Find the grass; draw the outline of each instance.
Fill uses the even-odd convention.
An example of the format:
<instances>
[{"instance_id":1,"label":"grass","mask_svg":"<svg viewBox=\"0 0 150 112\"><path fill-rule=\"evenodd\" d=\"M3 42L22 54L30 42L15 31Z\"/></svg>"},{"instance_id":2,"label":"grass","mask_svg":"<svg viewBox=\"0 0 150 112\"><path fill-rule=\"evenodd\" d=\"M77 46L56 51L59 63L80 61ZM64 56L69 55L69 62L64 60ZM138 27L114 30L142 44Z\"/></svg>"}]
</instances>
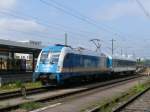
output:
<instances>
[{"instance_id":1,"label":"grass","mask_svg":"<svg viewBox=\"0 0 150 112\"><path fill-rule=\"evenodd\" d=\"M21 83L20 81L16 81L16 82L4 85L0 87L0 89L1 93L6 92L19 90L22 85L23 85L28 89L41 87L43 85L39 82L32 83L34 82Z\"/></svg>"},{"instance_id":2,"label":"grass","mask_svg":"<svg viewBox=\"0 0 150 112\"><path fill-rule=\"evenodd\" d=\"M105 99L101 101L96 103L97 104L93 104L89 107L85 109L82 109L81 112L86 111L88 109L92 109L94 107L100 107L100 112L112 112L113 109L119 105L117 104L121 104L121 103L126 101L131 97L143 91L147 88L150 87L150 81L147 82L143 84L139 83L133 87L128 90L127 92L121 93L117 95L112 97L113 98L108 99L110 98L105 98Z\"/></svg>"},{"instance_id":3,"label":"grass","mask_svg":"<svg viewBox=\"0 0 150 112\"><path fill-rule=\"evenodd\" d=\"M130 89L126 92L121 94L121 95L113 97L114 98L110 99L111 100L105 103L107 104L104 104L100 110L103 112L112 112L113 108L117 107L120 102L121 105L121 103L126 101L131 97L143 91L148 87L150 86L149 84L150 84L150 83L143 84L139 84L141 83L138 84L132 88Z\"/></svg>"},{"instance_id":4,"label":"grass","mask_svg":"<svg viewBox=\"0 0 150 112\"><path fill-rule=\"evenodd\" d=\"M29 111L39 108L43 106L41 103L37 102L28 102L30 103L25 103L21 105L20 105L19 109L21 109Z\"/></svg>"},{"instance_id":5,"label":"grass","mask_svg":"<svg viewBox=\"0 0 150 112\"><path fill-rule=\"evenodd\" d=\"M146 89L146 85L138 83L133 89L135 92L140 92Z\"/></svg>"}]
</instances>

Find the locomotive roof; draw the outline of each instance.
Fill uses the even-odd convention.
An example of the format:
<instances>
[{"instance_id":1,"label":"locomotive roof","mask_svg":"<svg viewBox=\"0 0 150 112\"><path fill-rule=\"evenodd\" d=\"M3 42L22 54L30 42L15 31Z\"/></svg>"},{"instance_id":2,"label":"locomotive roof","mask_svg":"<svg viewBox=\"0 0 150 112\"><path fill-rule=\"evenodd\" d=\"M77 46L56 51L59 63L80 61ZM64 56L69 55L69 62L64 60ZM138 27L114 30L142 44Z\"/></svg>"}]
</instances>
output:
<instances>
[{"instance_id":1,"label":"locomotive roof","mask_svg":"<svg viewBox=\"0 0 150 112\"><path fill-rule=\"evenodd\" d=\"M49 46L45 48L42 49L42 51L58 52L60 52L63 50L65 53L72 53L85 55L94 56L100 57L98 56L105 57L107 56L103 53L101 53L94 51L81 48L73 48L70 46L63 45L57 44L58 45Z\"/></svg>"},{"instance_id":2,"label":"locomotive roof","mask_svg":"<svg viewBox=\"0 0 150 112\"><path fill-rule=\"evenodd\" d=\"M132 57L130 57L118 56L113 56L113 60L114 59L127 60L131 61L135 61L137 60ZM112 57L111 56L111 58L112 58Z\"/></svg>"},{"instance_id":3,"label":"locomotive roof","mask_svg":"<svg viewBox=\"0 0 150 112\"><path fill-rule=\"evenodd\" d=\"M102 53L100 53L95 51L84 49L77 49L79 48L75 49L68 47L64 47L64 52L67 53L72 53L85 55L92 56L97 56L97 57L101 56L105 57L106 56Z\"/></svg>"},{"instance_id":4,"label":"locomotive roof","mask_svg":"<svg viewBox=\"0 0 150 112\"><path fill-rule=\"evenodd\" d=\"M42 51L46 51L57 52L61 52L61 51L64 46L49 46L47 47L42 49Z\"/></svg>"},{"instance_id":5,"label":"locomotive roof","mask_svg":"<svg viewBox=\"0 0 150 112\"><path fill-rule=\"evenodd\" d=\"M86 55L91 56L95 56L99 57L99 56L103 57L107 57L111 59L112 59L112 56L108 55L104 54L106 53L101 53L94 51L85 49L77 48L73 48L69 46L61 45L52 45L54 46L49 46L45 48L42 49L42 51L46 51L57 52L61 52L63 50L64 53L72 53ZM128 60L133 61L137 61L135 59L127 57L119 56L113 56L113 59Z\"/></svg>"}]
</instances>

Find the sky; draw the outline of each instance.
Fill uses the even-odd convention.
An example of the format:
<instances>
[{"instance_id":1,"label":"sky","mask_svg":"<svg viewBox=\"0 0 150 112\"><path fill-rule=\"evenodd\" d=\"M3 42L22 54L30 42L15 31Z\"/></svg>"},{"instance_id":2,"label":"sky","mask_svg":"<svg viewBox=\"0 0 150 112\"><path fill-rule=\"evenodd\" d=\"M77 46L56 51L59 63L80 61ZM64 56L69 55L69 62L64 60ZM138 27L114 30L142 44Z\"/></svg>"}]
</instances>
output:
<instances>
[{"instance_id":1,"label":"sky","mask_svg":"<svg viewBox=\"0 0 150 112\"><path fill-rule=\"evenodd\" d=\"M114 50L115 54L121 54L121 48L124 54L134 54L138 57L143 57L150 58L150 52L149 48L150 44L150 0L139 0L142 5L143 5L147 15L145 14L143 10L137 2L137 0L0 0L0 38L5 39L17 41L24 41L29 40L42 41L46 45L52 45L57 43L64 44L64 36L67 32L68 40L68 44L74 47L83 47L89 49L95 50L95 46L90 40L95 38L100 39L101 46L101 50L106 53L111 54L111 38L115 39L114 44Z\"/></svg>"}]
</instances>

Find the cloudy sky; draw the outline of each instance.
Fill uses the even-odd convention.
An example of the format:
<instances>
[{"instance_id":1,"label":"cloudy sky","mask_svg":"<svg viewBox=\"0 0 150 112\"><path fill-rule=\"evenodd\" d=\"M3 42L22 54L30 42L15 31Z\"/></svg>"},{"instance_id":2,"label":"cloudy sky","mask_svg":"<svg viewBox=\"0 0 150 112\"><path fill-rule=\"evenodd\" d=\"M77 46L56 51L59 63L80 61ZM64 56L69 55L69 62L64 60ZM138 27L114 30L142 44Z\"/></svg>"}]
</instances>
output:
<instances>
[{"instance_id":1,"label":"cloudy sky","mask_svg":"<svg viewBox=\"0 0 150 112\"><path fill-rule=\"evenodd\" d=\"M116 41L114 43L115 49L115 53L118 54L120 53L122 48L124 54L131 54L135 53L139 57L150 57L150 52L149 48L150 44L150 0L139 0L144 7L144 11L137 2L137 0L0 0L0 38L18 41L33 40L37 40L41 41L45 44L49 44L49 45L57 43L64 43L64 37L65 31L68 35L68 44L76 47L81 46L90 49L94 49L94 45L88 40L95 38L101 39L102 48L101 48L104 52L111 53L111 40L113 37Z\"/></svg>"}]
</instances>

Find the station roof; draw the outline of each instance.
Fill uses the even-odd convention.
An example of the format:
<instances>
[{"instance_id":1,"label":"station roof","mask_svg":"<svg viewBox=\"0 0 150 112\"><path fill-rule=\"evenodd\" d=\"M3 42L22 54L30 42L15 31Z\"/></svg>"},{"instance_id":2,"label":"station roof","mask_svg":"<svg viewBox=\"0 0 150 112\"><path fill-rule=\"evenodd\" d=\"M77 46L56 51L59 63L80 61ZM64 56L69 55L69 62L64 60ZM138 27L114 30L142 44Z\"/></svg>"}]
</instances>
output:
<instances>
[{"instance_id":1,"label":"station roof","mask_svg":"<svg viewBox=\"0 0 150 112\"><path fill-rule=\"evenodd\" d=\"M0 39L0 51L10 52L25 53L34 53L32 52L37 53L39 53L44 46L39 45L39 46L28 44L26 43L13 41Z\"/></svg>"}]
</instances>

